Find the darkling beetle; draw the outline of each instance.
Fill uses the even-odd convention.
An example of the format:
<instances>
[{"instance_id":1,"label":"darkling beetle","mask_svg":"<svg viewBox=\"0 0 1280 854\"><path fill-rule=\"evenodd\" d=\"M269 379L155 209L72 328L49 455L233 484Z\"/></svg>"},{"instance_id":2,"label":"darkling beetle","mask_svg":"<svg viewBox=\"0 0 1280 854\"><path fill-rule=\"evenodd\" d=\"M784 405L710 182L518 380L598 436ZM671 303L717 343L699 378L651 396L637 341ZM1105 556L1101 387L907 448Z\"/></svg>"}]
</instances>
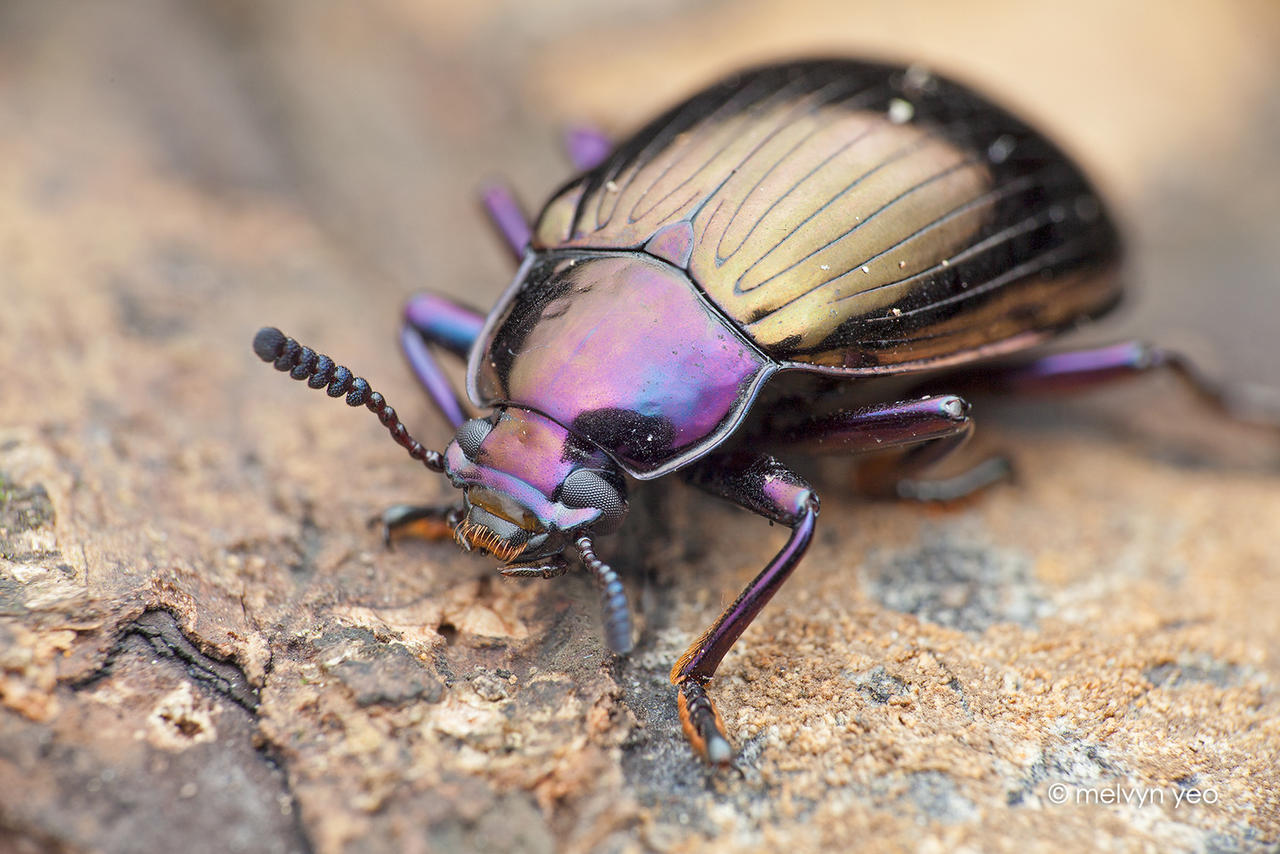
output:
<instances>
[{"instance_id":1,"label":"darkling beetle","mask_svg":"<svg viewBox=\"0 0 1280 854\"><path fill-rule=\"evenodd\" d=\"M489 189L484 204L520 265L513 282L488 316L437 295L417 295L406 307L401 343L414 372L457 434L442 455L419 444L370 384L270 327L257 333L255 352L295 378L373 410L410 455L463 491L456 507L394 507L383 516L388 530L423 518L446 521L462 549L484 551L503 561L503 575L552 577L567 571L566 552L575 552L602 587L607 645L620 655L632 650L632 622L622 582L594 550L594 537L617 529L628 511L626 477L644 481L677 472L696 485L791 529L782 550L677 661L671 673L685 733L695 749L714 765L729 764L734 756L722 721L705 689L725 654L799 563L812 537L820 503L812 487L769 452L894 453L876 488L904 498L949 500L975 492L1008 472L1002 460L987 460L960 477L934 481L918 476L965 441L972 431L968 402L955 394L909 394L885 403L884 376L930 371L931 387L1060 390L1084 387L1161 368L1170 369L1208 401L1225 408L1223 393L1200 379L1176 353L1134 342L1065 353L989 361L1025 350L1114 308L1120 297L1118 234L1098 196L1077 167L1047 139L978 94L923 69L835 59L774 65L738 73L670 109L614 148L591 130L569 135L569 154L581 173L552 196L531 226L508 190ZM434 358L433 346L467 359L467 397L488 416L471 419Z\"/></svg>"}]
</instances>

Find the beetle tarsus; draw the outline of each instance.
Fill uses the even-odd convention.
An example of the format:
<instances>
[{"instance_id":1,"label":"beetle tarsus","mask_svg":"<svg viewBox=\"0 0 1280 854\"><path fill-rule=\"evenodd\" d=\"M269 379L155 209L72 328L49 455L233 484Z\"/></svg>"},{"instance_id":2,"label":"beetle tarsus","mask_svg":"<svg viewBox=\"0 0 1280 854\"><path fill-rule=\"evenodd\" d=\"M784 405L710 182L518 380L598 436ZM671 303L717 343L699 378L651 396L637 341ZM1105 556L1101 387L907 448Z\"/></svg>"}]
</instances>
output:
<instances>
[{"instance_id":1,"label":"beetle tarsus","mask_svg":"<svg viewBox=\"0 0 1280 854\"><path fill-rule=\"evenodd\" d=\"M961 500L1001 482L1012 478L1014 471L1012 462L1007 457L997 456L982 461L954 477L933 479L904 478L897 480L894 486L896 497L905 500L924 502L949 502Z\"/></svg>"},{"instance_id":2,"label":"beetle tarsus","mask_svg":"<svg viewBox=\"0 0 1280 854\"><path fill-rule=\"evenodd\" d=\"M708 762L719 767L726 767L732 763L734 752L725 730L723 720L700 680L689 678L679 685L677 700L679 714L686 737L695 750Z\"/></svg>"},{"instance_id":3,"label":"beetle tarsus","mask_svg":"<svg viewBox=\"0 0 1280 854\"><path fill-rule=\"evenodd\" d=\"M558 558L554 558L527 564L518 564L501 567L499 571L503 576L513 578L539 578L550 579L564 574L568 569L568 563Z\"/></svg>"},{"instance_id":4,"label":"beetle tarsus","mask_svg":"<svg viewBox=\"0 0 1280 854\"><path fill-rule=\"evenodd\" d=\"M1190 359L1175 351L1148 346L1149 368L1165 368L1205 404L1232 419L1261 427L1280 428L1280 392L1273 388L1249 383L1224 384L1207 377Z\"/></svg>"}]
</instances>

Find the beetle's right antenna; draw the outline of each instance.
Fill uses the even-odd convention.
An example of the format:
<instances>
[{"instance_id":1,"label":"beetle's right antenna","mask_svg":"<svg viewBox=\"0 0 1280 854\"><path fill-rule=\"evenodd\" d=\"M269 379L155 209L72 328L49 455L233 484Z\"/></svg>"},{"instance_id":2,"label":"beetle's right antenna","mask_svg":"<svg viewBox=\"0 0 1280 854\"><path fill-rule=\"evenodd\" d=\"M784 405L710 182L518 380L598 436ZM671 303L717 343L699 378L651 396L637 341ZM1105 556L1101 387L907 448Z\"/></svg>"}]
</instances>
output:
<instances>
[{"instance_id":1,"label":"beetle's right antenna","mask_svg":"<svg viewBox=\"0 0 1280 854\"><path fill-rule=\"evenodd\" d=\"M444 472L443 456L437 451L429 450L408 433L394 409L388 405L381 394L373 390L367 380L356 376L347 368L284 335L278 328L264 327L256 333L253 343L254 352L264 361L272 363L277 370L288 373L295 381L306 379L309 387L316 389L327 387L327 395L335 398L345 395L349 406L363 405L376 414L398 444L406 449L411 457L422 462L429 469L436 472Z\"/></svg>"},{"instance_id":2,"label":"beetle's right antenna","mask_svg":"<svg viewBox=\"0 0 1280 854\"><path fill-rule=\"evenodd\" d=\"M633 647L632 632L632 622L624 587L615 570L603 561L595 553L590 535L584 534L577 538L575 545L586 568L594 575L601 590L605 639L610 649L619 654L628 654Z\"/></svg>"}]
</instances>

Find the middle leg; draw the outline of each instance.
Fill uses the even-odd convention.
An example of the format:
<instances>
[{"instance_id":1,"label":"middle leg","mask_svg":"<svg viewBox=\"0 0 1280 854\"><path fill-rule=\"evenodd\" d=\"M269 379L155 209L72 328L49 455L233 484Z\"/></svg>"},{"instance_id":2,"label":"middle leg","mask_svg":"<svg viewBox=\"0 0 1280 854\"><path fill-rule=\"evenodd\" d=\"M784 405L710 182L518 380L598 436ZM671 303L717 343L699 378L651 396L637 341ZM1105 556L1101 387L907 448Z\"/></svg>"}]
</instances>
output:
<instances>
[{"instance_id":1,"label":"middle leg","mask_svg":"<svg viewBox=\"0 0 1280 854\"><path fill-rule=\"evenodd\" d=\"M431 351L431 346L437 346L457 356L464 357L480 334L484 323L484 316L478 312L444 297L423 292L406 303L400 339L403 352L413 371L441 413L455 430L467 419L463 404Z\"/></svg>"},{"instance_id":2,"label":"middle leg","mask_svg":"<svg viewBox=\"0 0 1280 854\"><path fill-rule=\"evenodd\" d=\"M677 702L685 735L695 749L712 764L725 765L732 760L732 749L719 714L705 690L723 657L795 569L806 551L812 537L819 506L818 497L804 480L768 454L730 453L708 456L693 467L687 477L693 484L793 529L782 549L708 629L677 659L669 678L678 688Z\"/></svg>"},{"instance_id":3,"label":"middle leg","mask_svg":"<svg viewBox=\"0 0 1280 854\"><path fill-rule=\"evenodd\" d=\"M991 458L954 477L942 479L918 477L942 459L952 454L969 439L973 430L969 404L959 396L948 394L927 396L886 405L876 405L843 410L809 419L789 428L761 436L759 441L773 448L820 454L843 453L868 454L890 452L881 460L872 460L859 475L863 490L874 495L922 501L951 501L961 499L1009 476L1012 467L1004 457Z\"/></svg>"},{"instance_id":4,"label":"middle leg","mask_svg":"<svg viewBox=\"0 0 1280 854\"><path fill-rule=\"evenodd\" d=\"M406 303L400 337L402 349L407 361L438 410L455 430L468 419L464 405L431 349L436 347L463 358L479 336L486 318L479 312L441 296L422 292ZM380 522L385 544L390 545L393 533L414 527L416 533L431 539L444 539L452 535L459 519L459 508L409 505L396 505L386 509L374 522Z\"/></svg>"},{"instance_id":5,"label":"middle leg","mask_svg":"<svg viewBox=\"0 0 1280 854\"><path fill-rule=\"evenodd\" d=\"M437 346L464 359L483 330L485 314L438 295L423 293L412 298L405 307L405 320L401 335L401 344L409 363L422 384L447 420L456 428L466 419L463 406L431 352L430 347ZM522 257L530 240L531 226L514 194L506 185L494 183L481 190L481 202L492 223L517 261Z\"/></svg>"}]
</instances>

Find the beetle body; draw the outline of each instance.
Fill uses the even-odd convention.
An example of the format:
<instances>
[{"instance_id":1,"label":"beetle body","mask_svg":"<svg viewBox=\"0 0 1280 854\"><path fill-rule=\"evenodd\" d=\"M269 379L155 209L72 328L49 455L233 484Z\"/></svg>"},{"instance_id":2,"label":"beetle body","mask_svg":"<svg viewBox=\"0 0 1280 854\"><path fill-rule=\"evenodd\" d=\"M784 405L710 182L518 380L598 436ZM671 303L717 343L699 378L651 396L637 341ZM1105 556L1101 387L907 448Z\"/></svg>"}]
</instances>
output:
<instances>
[{"instance_id":1,"label":"beetle body","mask_svg":"<svg viewBox=\"0 0 1280 854\"><path fill-rule=\"evenodd\" d=\"M534 225L528 256L470 353L467 392L479 406L514 404L540 411L612 455L629 475L642 480L664 475L708 453L731 435L770 376L784 369L863 377L933 368L1022 349L1113 306L1118 298L1116 233L1093 190L1075 167L1041 135L969 90L918 70L832 60L769 67L738 75L668 111L551 199Z\"/></svg>"},{"instance_id":2,"label":"beetle body","mask_svg":"<svg viewBox=\"0 0 1280 854\"><path fill-rule=\"evenodd\" d=\"M498 189L487 196L490 212L520 262L514 282L487 316L427 293L409 303L402 339L410 364L457 433L443 454L428 451L406 434L382 397L275 330L263 330L254 348L277 367L372 408L409 452L462 490L462 502L450 508L396 508L386 516L389 526L431 514L448 520L460 545L497 556L506 575L557 575L574 550L603 586L606 638L616 652L630 651L632 630L622 583L594 551L593 536L619 527L627 514L627 478L644 481L672 473L792 529L788 541L721 617L689 647L671 672L687 736L715 764L732 758L722 722L705 690L722 657L800 561L814 530L819 503L811 487L769 451L897 451L888 479L898 495L941 499L966 494L1000 476L991 468L943 485L915 477L965 440L972 428L965 400L951 393L879 403L863 393L855 406L809 413L781 394L760 395L782 373L801 373L859 388L877 377L968 365L1028 348L1113 307L1119 298L1117 233L1096 194L1078 168L1045 138L977 93L919 69L840 60L767 66L736 75L675 106L611 151L593 135L571 152L585 171L558 191L527 226L511 196ZM990 369L988 379L1014 387L1064 381L1080 385L1166 364L1162 351L1125 345ZM486 415L469 419L432 355L433 347L468 357L467 395ZM762 400L787 412L764 412Z\"/></svg>"}]
</instances>

